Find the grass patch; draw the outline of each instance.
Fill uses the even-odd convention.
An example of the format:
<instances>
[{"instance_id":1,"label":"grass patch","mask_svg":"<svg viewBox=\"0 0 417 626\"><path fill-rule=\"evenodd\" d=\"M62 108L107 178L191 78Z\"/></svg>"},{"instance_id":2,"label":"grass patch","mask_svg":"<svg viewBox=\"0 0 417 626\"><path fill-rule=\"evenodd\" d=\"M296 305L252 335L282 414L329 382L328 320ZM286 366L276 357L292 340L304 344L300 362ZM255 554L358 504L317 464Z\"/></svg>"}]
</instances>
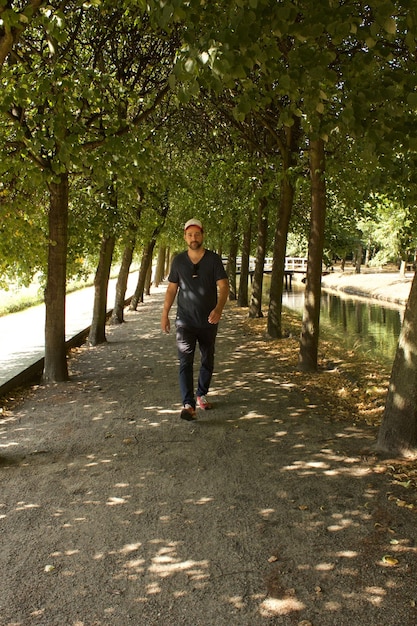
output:
<instances>
[{"instance_id":1,"label":"grass patch","mask_svg":"<svg viewBox=\"0 0 417 626\"><path fill-rule=\"evenodd\" d=\"M28 287L21 287L13 286L8 290L0 290L0 317L19 312L34 306L40 305L44 302L43 291L43 287L36 283L34 283ZM72 281L67 287L67 293L71 293L92 285L94 280L93 276L84 280Z\"/></svg>"}]
</instances>

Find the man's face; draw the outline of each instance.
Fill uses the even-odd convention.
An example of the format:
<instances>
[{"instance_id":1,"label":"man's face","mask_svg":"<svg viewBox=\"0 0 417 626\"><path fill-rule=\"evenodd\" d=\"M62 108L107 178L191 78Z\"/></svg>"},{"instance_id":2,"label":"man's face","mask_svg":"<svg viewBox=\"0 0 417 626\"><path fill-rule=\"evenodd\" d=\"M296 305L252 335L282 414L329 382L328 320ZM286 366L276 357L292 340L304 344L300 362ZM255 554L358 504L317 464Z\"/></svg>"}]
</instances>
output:
<instances>
[{"instance_id":1,"label":"man's face","mask_svg":"<svg viewBox=\"0 0 417 626\"><path fill-rule=\"evenodd\" d=\"M201 248L203 243L203 233L199 228L195 226L191 226L186 230L184 234L184 238L186 242L188 247L192 250L197 250Z\"/></svg>"}]
</instances>

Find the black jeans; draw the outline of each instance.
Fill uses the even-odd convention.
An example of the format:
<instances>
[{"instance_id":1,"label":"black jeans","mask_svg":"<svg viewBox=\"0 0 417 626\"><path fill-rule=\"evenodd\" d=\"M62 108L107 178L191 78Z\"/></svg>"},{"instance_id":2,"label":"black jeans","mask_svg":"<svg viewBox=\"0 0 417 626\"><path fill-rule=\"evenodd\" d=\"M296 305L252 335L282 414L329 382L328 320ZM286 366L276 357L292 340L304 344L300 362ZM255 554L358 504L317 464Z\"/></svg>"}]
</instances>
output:
<instances>
[{"instance_id":1,"label":"black jeans","mask_svg":"<svg viewBox=\"0 0 417 626\"><path fill-rule=\"evenodd\" d=\"M203 328L195 328L176 324L176 337L179 361L179 378L180 390L183 404L189 404L194 407L196 403L194 395L193 370L195 350L198 341L201 358L198 381L197 392L197 397L208 393L214 367L215 342L217 333L217 325Z\"/></svg>"}]
</instances>

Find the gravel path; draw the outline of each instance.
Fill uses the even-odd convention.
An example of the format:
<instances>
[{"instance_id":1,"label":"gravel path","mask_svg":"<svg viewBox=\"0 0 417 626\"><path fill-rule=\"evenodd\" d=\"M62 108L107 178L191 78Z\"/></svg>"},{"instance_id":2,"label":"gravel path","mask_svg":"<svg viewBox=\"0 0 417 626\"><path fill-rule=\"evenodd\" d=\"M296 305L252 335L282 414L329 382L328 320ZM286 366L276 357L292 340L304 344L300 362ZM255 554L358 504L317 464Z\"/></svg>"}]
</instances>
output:
<instances>
[{"instance_id":1,"label":"gravel path","mask_svg":"<svg viewBox=\"0 0 417 626\"><path fill-rule=\"evenodd\" d=\"M216 404L213 411L201 413L196 424L180 421L174 336L163 336L158 327L163 294L149 297L137 312L127 312L125 325L108 328L108 343L96 348L81 347L71 355L71 382L33 389L19 404L3 413L0 434L2 492L0 500L2 547L0 558L0 626L255 626L262 625L309 626L411 626L417 623L416 560L416 510L398 504L406 487L390 479L385 465L370 453L376 430L349 413L351 404L335 391L345 385L337 371L326 371L309 378L296 372L296 339L269 342L259 333L248 331L242 311L227 305L218 336L217 367L210 399ZM284 355L283 346L293 348L291 358ZM319 386L308 388L313 377Z\"/></svg>"}]
</instances>

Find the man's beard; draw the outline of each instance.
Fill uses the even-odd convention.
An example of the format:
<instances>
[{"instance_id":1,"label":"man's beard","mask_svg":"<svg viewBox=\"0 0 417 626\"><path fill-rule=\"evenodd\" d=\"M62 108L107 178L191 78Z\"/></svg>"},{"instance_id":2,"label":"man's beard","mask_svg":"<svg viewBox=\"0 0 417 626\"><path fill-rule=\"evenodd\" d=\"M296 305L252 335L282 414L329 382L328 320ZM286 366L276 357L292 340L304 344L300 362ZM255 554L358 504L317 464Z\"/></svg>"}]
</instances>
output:
<instances>
[{"instance_id":1,"label":"man's beard","mask_svg":"<svg viewBox=\"0 0 417 626\"><path fill-rule=\"evenodd\" d=\"M194 250L196 250L202 247L202 242L196 241L194 241L190 243L189 242L188 247Z\"/></svg>"}]
</instances>

